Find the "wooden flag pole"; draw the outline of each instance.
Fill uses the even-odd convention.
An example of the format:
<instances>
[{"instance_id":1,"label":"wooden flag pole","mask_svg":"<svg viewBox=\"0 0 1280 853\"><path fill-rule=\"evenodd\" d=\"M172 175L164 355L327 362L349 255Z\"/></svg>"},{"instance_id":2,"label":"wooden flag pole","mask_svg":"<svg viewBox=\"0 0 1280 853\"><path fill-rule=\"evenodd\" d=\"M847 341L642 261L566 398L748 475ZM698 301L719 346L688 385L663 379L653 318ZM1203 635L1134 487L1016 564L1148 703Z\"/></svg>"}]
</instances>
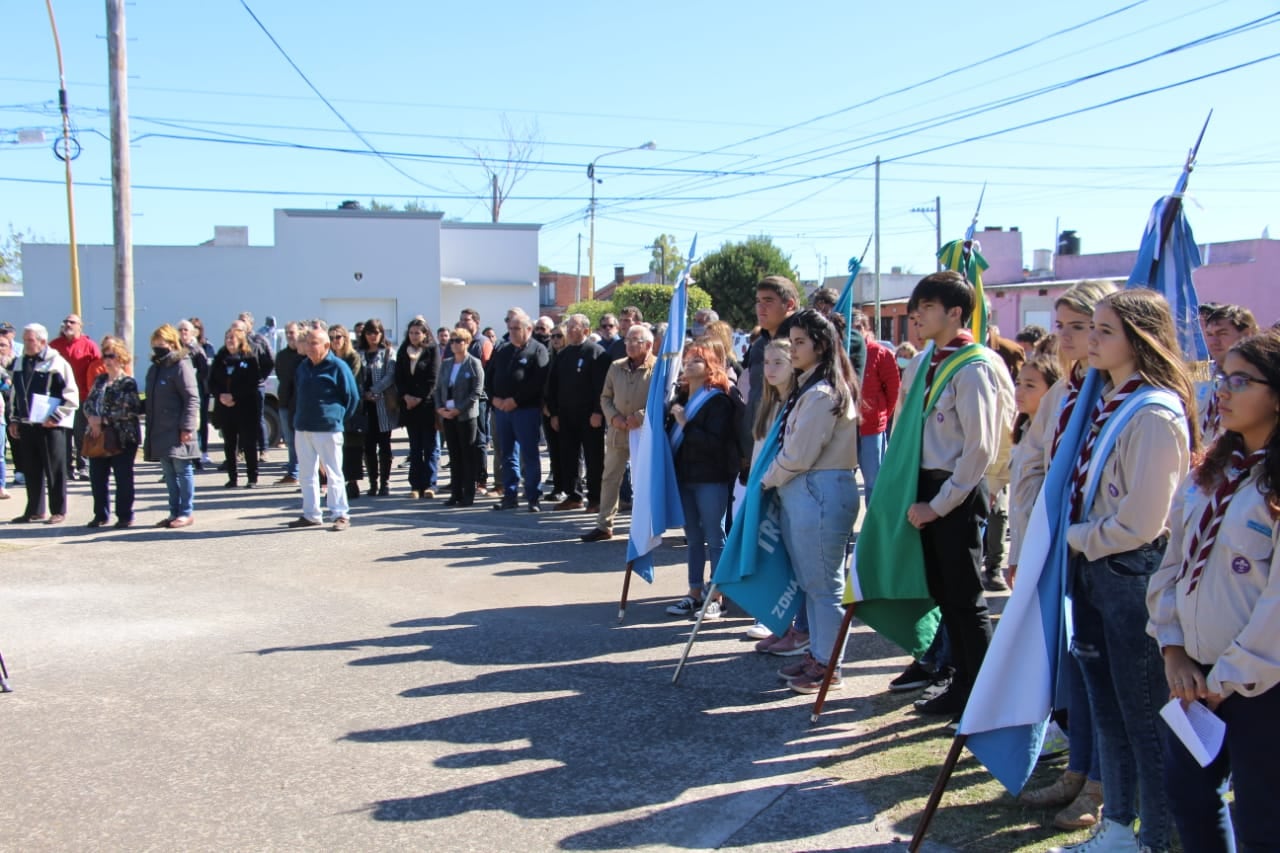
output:
<instances>
[{"instance_id":1,"label":"wooden flag pole","mask_svg":"<svg viewBox=\"0 0 1280 853\"><path fill-rule=\"evenodd\" d=\"M928 829L940 803L941 799L967 740L967 735L960 734L955 737L926 805L921 821L914 834L908 848L909 853L917 853L924 840Z\"/></svg>"},{"instance_id":2,"label":"wooden flag pole","mask_svg":"<svg viewBox=\"0 0 1280 853\"><path fill-rule=\"evenodd\" d=\"M691 633L679 662L673 675L672 684L677 683L705 615L706 605L713 600L717 585L713 582L703 598L703 607L699 611Z\"/></svg>"},{"instance_id":3,"label":"wooden flag pole","mask_svg":"<svg viewBox=\"0 0 1280 853\"><path fill-rule=\"evenodd\" d=\"M810 717L810 724L816 724L822 712L826 697L835 672L840 665L845 642L850 629L856 606L855 602L845 606L845 614L837 636L821 687L817 695Z\"/></svg>"},{"instance_id":4,"label":"wooden flag pole","mask_svg":"<svg viewBox=\"0 0 1280 853\"><path fill-rule=\"evenodd\" d=\"M626 568L618 615L618 622L620 623L624 620L625 616L630 584L633 572L632 561L627 561Z\"/></svg>"}]
</instances>

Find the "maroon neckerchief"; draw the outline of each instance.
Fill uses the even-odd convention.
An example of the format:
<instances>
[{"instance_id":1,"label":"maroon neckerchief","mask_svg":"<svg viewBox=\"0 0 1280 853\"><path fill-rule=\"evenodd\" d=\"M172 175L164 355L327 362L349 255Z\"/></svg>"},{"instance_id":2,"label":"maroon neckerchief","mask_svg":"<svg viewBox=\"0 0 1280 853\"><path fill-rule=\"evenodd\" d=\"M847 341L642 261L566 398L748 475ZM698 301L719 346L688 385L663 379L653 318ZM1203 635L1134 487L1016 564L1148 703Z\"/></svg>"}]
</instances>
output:
<instances>
[{"instance_id":1,"label":"maroon neckerchief","mask_svg":"<svg viewBox=\"0 0 1280 853\"><path fill-rule=\"evenodd\" d=\"M1073 368L1068 380L1067 393L1059 417L1052 443L1052 454L1056 455L1062 436L1068 424L1087 372L1078 361Z\"/></svg>"},{"instance_id":2,"label":"maroon neckerchief","mask_svg":"<svg viewBox=\"0 0 1280 853\"><path fill-rule=\"evenodd\" d=\"M1179 581L1190 572L1190 583L1186 594L1190 595L1196 588L1206 565L1231 498L1249 476L1254 466L1266 458L1266 450L1256 451L1247 457L1238 449L1232 452L1230 469L1202 513L1198 526L1192 536L1187 553L1189 557L1185 560L1177 580Z\"/></svg>"},{"instance_id":3,"label":"maroon neckerchief","mask_svg":"<svg viewBox=\"0 0 1280 853\"><path fill-rule=\"evenodd\" d=\"M947 345L940 347L935 347L931 357L929 366L926 376L925 399L927 401L938 366L948 357L963 347L974 342L973 334L968 329L960 331Z\"/></svg>"},{"instance_id":4,"label":"maroon neckerchief","mask_svg":"<svg viewBox=\"0 0 1280 853\"><path fill-rule=\"evenodd\" d=\"M1072 476L1071 507L1071 518L1076 521L1082 521L1087 508L1082 506L1084 495L1084 488L1088 473L1091 458L1096 442L1105 423L1132 393L1141 387L1145 383L1140 377L1134 376L1118 389L1112 398L1108 401L1101 396L1093 409L1091 425Z\"/></svg>"}]
</instances>

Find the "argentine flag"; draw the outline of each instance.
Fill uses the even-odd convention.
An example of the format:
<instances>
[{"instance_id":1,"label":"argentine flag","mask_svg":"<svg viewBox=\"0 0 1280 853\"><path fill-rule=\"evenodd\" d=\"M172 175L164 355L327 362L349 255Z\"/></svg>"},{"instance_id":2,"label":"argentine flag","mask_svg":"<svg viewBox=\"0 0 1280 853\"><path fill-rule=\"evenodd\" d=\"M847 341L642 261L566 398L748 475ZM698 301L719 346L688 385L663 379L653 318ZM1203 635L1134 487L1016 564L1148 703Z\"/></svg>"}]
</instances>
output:
<instances>
[{"instance_id":1,"label":"argentine flag","mask_svg":"<svg viewBox=\"0 0 1280 853\"><path fill-rule=\"evenodd\" d=\"M656 357L642 427L630 434L631 465L633 474L633 505L627 559L633 571L652 584L654 574L653 552L661 543L664 530L683 526L684 521L670 444L664 428L666 406L681 368L680 361L684 345L687 313L687 284L696 249L696 234L689 251L686 265L673 290L667 329Z\"/></svg>"}]
</instances>

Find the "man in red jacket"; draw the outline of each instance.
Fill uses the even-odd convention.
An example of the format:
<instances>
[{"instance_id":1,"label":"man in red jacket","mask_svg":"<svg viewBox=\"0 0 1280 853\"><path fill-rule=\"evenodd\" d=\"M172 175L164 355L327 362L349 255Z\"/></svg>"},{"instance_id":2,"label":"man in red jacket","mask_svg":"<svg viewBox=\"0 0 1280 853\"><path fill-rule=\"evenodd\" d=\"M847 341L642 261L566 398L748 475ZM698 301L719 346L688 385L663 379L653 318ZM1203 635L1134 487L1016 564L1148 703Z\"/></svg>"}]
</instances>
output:
<instances>
[{"instance_id":1,"label":"man in red jacket","mask_svg":"<svg viewBox=\"0 0 1280 853\"><path fill-rule=\"evenodd\" d=\"M100 349L90 336L84 335L81 317L75 314L68 314L62 324L59 335L48 343L71 367L82 398L87 396L91 385L88 374L89 367L101 358ZM69 431L67 459L68 463L68 476L72 479L87 479L86 467L87 463L81 454L82 441L87 427L87 418L78 407L74 415L73 429Z\"/></svg>"},{"instance_id":2,"label":"man in red jacket","mask_svg":"<svg viewBox=\"0 0 1280 853\"><path fill-rule=\"evenodd\" d=\"M858 310L854 315L854 326L862 332L866 346L866 361L862 393L860 437L858 459L862 472L866 500L870 498L880 466L885 454L887 430L898 401L901 379L893 350L876 341L865 314Z\"/></svg>"}]
</instances>

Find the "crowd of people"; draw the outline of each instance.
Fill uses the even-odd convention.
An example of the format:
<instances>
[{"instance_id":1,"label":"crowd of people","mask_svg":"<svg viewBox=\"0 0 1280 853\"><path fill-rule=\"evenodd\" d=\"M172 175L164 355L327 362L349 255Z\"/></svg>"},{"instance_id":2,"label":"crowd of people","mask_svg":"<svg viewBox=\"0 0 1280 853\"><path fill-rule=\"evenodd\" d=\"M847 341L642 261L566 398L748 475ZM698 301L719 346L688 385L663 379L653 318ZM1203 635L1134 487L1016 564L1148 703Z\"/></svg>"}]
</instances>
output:
<instances>
[{"instance_id":1,"label":"crowd of people","mask_svg":"<svg viewBox=\"0 0 1280 853\"><path fill-rule=\"evenodd\" d=\"M758 326L745 353L713 311L698 311L683 350L674 396L660 412L647 411L656 345L665 332L631 307L593 323L581 313L557 321L512 308L501 337L468 308L452 328L413 318L396 347L377 317L347 328L312 319L256 330L248 313L231 322L215 351L197 317L156 328L141 386L124 342L107 335L98 345L69 314L52 340L44 326L0 327L0 402L26 505L13 523L64 523L68 480L88 476L94 502L88 527L133 526L136 449L161 466L169 504L158 526L181 529L194 523L195 471L210 468L208 425L222 431L226 488L259 486L266 440L263 387L274 372L286 460L276 486L298 487L302 507L291 528L349 528L351 501L391 495L395 464L390 434L401 427L408 435L407 496L417 502L441 497L442 459L448 459L448 507L471 508L488 496L491 511L588 513L584 544L608 540L632 498L631 435L654 418L670 443L687 544L687 592L665 610L678 618L721 618L732 604L706 596L748 477L778 495L781 534L805 602L791 627L777 637L757 622L748 629L758 652L792 658L778 674L798 694L843 687L839 638L848 551L858 517L876 489L906 490L906 520L919 532L929 593L942 613L934 645L888 686L895 691L923 690L917 710L958 720L993 637L986 593L1015 586L1030 515L1054 458L1074 453L1065 516L1072 645L1062 671L1064 710L1054 716L1070 756L1061 777L1020 797L1028 805L1062 809L1053 820L1060 828L1096 827L1080 851L1168 850L1176 828L1187 850L1263 849L1280 837L1280 822L1266 794L1280 783L1269 728L1280 712L1280 578L1276 554L1280 509L1280 331L1260 329L1247 308L1203 305L1201 322L1212 360L1208 380L1182 359L1170 306L1155 292L1082 281L1056 299L1053 334L1036 326L977 342L969 331L976 295L959 273L941 272L921 279L907 306L925 352L881 344L860 311L847 329L834 292L819 289L806 309L790 279L767 275L754 292ZM1227 724L1223 750L1202 768L1156 715L1171 698L1204 705ZM914 481L876 480L893 441L913 441ZM1078 446L1064 444L1071 423L1085 424ZM1234 780L1234 823L1226 799L1228 777Z\"/></svg>"}]
</instances>

